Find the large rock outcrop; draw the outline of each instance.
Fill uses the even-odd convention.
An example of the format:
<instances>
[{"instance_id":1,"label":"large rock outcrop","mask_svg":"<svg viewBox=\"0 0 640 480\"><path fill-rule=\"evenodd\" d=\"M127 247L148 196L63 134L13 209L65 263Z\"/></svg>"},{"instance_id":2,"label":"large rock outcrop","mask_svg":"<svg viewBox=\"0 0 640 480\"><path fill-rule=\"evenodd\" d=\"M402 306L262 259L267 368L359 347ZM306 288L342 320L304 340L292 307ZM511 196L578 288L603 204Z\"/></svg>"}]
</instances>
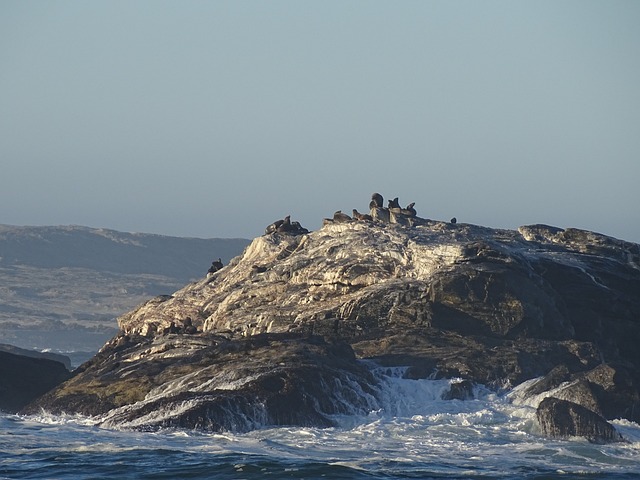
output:
<instances>
[{"instance_id":1,"label":"large rock outcrop","mask_svg":"<svg viewBox=\"0 0 640 480\"><path fill-rule=\"evenodd\" d=\"M210 431L229 430L248 430L263 425L333 426L329 415L339 414L366 413L374 406L372 390L375 380L369 370L357 362L352 350L346 343L329 343L320 337L302 337L296 334L259 335L234 341L218 336L185 336L172 334L158 338L118 338L92 360L81 367L77 375L63 386L49 393L24 411L30 414L43 405L54 414L71 411L87 415L103 415L101 424L107 426L115 425L146 429L177 427Z\"/></svg>"},{"instance_id":2,"label":"large rock outcrop","mask_svg":"<svg viewBox=\"0 0 640 480\"><path fill-rule=\"evenodd\" d=\"M362 221L329 222L318 231L300 235L273 233L257 238L227 266L169 296L157 297L118 319L122 335L107 345L83 372L33 406L90 413L83 398L98 398L105 421L122 422L142 427L156 424L148 412L163 395L184 404L208 406L187 408L162 424L227 429L218 414L229 394L196 373L213 362L217 355L201 357L199 345L222 337L233 346L254 338L276 339L278 335L289 335L287 343L304 349L308 338L322 337L329 344L349 344L358 358L369 358L385 365L406 365L408 377L456 377L496 387L512 386L547 373L562 364L568 379L581 374L595 398L617 399L598 408L606 418L625 417L638 422L640 413L638 401L640 352L636 345L640 332L640 246L590 232L537 225L522 227L517 231L497 230L471 225L438 222L412 217L407 225ZM370 379L350 361L336 366L328 350L322 349L313 355L322 379L344 374L358 386L348 395L357 407ZM243 398L275 399L288 394L289 381L272 379L266 371L247 383ZM286 346L275 343L265 350L249 349L236 368L283 364L293 367ZM270 423L325 424L327 408L299 401L300 414L265 416ZM290 373L300 387L296 395L334 405L343 392L330 387L323 396L312 390L304 373ZM162 376L147 375L144 369L151 366L148 350L168 348L155 360L166 363ZM149 384L127 399L112 389L127 378L135 384ZM189 352L176 365L175 348L163 347L175 335ZM112 363L122 345L127 345L128 356ZM602 365L614 365L615 375Z\"/></svg>"}]
</instances>

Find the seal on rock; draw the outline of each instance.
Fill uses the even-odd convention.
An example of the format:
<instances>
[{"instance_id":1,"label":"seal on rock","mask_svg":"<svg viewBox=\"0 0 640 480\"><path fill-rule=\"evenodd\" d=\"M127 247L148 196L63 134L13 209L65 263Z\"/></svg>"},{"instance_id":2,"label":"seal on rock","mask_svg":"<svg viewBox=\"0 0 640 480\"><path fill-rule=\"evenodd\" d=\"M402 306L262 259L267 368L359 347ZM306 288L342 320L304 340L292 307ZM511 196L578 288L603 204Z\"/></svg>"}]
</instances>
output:
<instances>
[{"instance_id":1,"label":"seal on rock","mask_svg":"<svg viewBox=\"0 0 640 480\"><path fill-rule=\"evenodd\" d=\"M407 213L408 215L413 217L417 216L417 212L414 207L415 203L416 202L413 202L408 205L407 205L406 209L404 209Z\"/></svg>"},{"instance_id":2,"label":"seal on rock","mask_svg":"<svg viewBox=\"0 0 640 480\"><path fill-rule=\"evenodd\" d=\"M254 264L253 266L252 264L252 272L255 273L263 273L267 271L268 269L267 267L262 265L258 265Z\"/></svg>"},{"instance_id":3,"label":"seal on rock","mask_svg":"<svg viewBox=\"0 0 640 480\"><path fill-rule=\"evenodd\" d=\"M292 222L291 223L292 231L293 231L299 234L304 234L309 233L309 230L301 226L301 225L298 221L294 221Z\"/></svg>"},{"instance_id":4,"label":"seal on rock","mask_svg":"<svg viewBox=\"0 0 640 480\"><path fill-rule=\"evenodd\" d=\"M353 217L354 219L362 221L372 221L373 219L371 215L367 214L363 214L357 211L357 209L353 209L352 211Z\"/></svg>"},{"instance_id":5,"label":"seal on rock","mask_svg":"<svg viewBox=\"0 0 640 480\"><path fill-rule=\"evenodd\" d=\"M333 220L336 223L343 223L348 222L352 220L352 218L346 214L342 213L340 209L334 213Z\"/></svg>"},{"instance_id":6,"label":"seal on rock","mask_svg":"<svg viewBox=\"0 0 640 480\"><path fill-rule=\"evenodd\" d=\"M163 329L162 334L165 335L181 333L179 329L176 325L174 321L171 321L170 325L167 327Z\"/></svg>"},{"instance_id":7,"label":"seal on rock","mask_svg":"<svg viewBox=\"0 0 640 480\"><path fill-rule=\"evenodd\" d=\"M452 217L454 218L451 218L450 223L452 224L456 224L457 222L457 221L456 217Z\"/></svg>"},{"instance_id":8,"label":"seal on rock","mask_svg":"<svg viewBox=\"0 0 640 480\"><path fill-rule=\"evenodd\" d=\"M370 214L373 219L385 223L390 223L390 213L387 208L379 207L375 207L370 210Z\"/></svg>"},{"instance_id":9,"label":"seal on rock","mask_svg":"<svg viewBox=\"0 0 640 480\"><path fill-rule=\"evenodd\" d=\"M218 271L223 268L223 264L220 257L217 260L212 262L212 264L207 273L212 274Z\"/></svg>"},{"instance_id":10,"label":"seal on rock","mask_svg":"<svg viewBox=\"0 0 640 480\"><path fill-rule=\"evenodd\" d=\"M292 234L296 235L309 233L309 230L301 226L299 222L295 221L291 222L290 215L287 215L284 219L276 221L268 226L265 230L265 235L276 233L281 233Z\"/></svg>"},{"instance_id":11,"label":"seal on rock","mask_svg":"<svg viewBox=\"0 0 640 480\"><path fill-rule=\"evenodd\" d=\"M267 226L265 230L265 235L272 234L270 233L275 233L279 227L283 225L285 221L283 218L282 220L278 220ZM289 217L284 217L287 218Z\"/></svg>"},{"instance_id":12,"label":"seal on rock","mask_svg":"<svg viewBox=\"0 0 640 480\"><path fill-rule=\"evenodd\" d=\"M390 223L394 224L398 224L406 226L411 226L410 217L403 212L402 209L394 208L389 209Z\"/></svg>"},{"instance_id":13,"label":"seal on rock","mask_svg":"<svg viewBox=\"0 0 640 480\"><path fill-rule=\"evenodd\" d=\"M401 209L399 202L398 197L396 197L392 200L389 200L388 203L388 207L389 209L396 208Z\"/></svg>"},{"instance_id":14,"label":"seal on rock","mask_svg":"<svg viewBox=\"0 0 640 480\"><path fill-rule=\"evenodd\" d=\"M276 231L282 233L286 233L292 231L292 225L290 219L290 215L287 215L282 221L282 222L276 229Z\"/></svg>"},{"instance_id":15,"label":"seal on rock","mask_svg":"<svg viewBox=\"0 0 640 480\"><path fill-rule=\"evenodd\" d=\"M193 323L191 317L187 317L183 322L183 326L182 329L184 334L195 334L199 333L197 328Z\"/></svg>"},{"instance_id":16,"label":"seal on rock","mask_svg":"<svg viewBox=\"0 0 640 480\"><path fill-rule=\"evenodd\" d=\"M378 193L373 193L371 197L371 201L368 208L372 209L378 207L382 208L383 207L383 203L384 201L382 196Z\"/></svg>"}]
</instances>

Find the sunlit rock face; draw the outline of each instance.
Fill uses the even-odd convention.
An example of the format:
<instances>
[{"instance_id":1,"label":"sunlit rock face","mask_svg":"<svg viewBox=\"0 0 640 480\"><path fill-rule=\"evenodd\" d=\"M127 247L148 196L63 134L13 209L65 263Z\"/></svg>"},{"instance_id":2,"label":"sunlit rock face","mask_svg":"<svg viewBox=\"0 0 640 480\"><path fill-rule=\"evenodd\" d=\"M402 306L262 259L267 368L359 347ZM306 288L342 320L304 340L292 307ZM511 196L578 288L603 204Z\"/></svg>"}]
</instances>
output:
<instances>
[{"instance_id":1,"label":"sunlit rock face","mask_svg":"<svg viewBox=\"0 0 640 480\"><path fill-rule=\"evenodd\" d=\"M536 225L513 231L410 217L408 222L330 221L317 231L306 234L270 233L258 238L225 267L169 296L156 297L118 319L122 333L105 347L89 366L36 406L87 412L101 399L99 412L108 422L144 427L153 425L213 429L232 428L234 415L241 417L261 405L271 405L259 415L261 422L328 425L327 414L341 412L338 399L350 398L354 408L365 411L375 393L375 381L359 367L356 358L369 359L386 366L407 366L406 378L458 378L500 389L562 369L538 385L537 397L558 386L559 379L578 382L572 390L565 389L564 397L610 419L620 416L638 421L640 354L636 344L640 334L640 251L637 245L590 232ZM216 386L212 364L237 372L258 372L234 394L240 409L225 420L225 412L230 412L229 393ZM279 402L301 410L278 414ZM313 389L314 378L322 378L325 389ZM263 339L260 349L246 346L253 339ZM277 378L272 376L274 365L287 371ZM346 384L357 385L346 393L340 389ZM616 364L615 369L602 369L601 364ZM601 407L609 397L615 407ZM224 356L236 348L244 354ZM131 391L127 386L132 380L139 387ZM170 365L178 355L180 368ZM154 411L172 412L157 418ZM138 392L130 398L118 392ZM326 380L344 375L342 382ZM295 399L315 399L306 403Z\"/></svg>"},{"instance_id":2,"label":"sunlit rock face","mask_svg":"<svg viewBox=\"0 0 640 480\"><path fill-rule=\"evenodd\" d=\"M154 299L118 320L121 328L127 334L158 335L174 321L178 326L188 318L203 332L248 335L277 332L305 332L338 337L353 344L416 331L421 338L430 330L503 339L528 339L593 342L601 353L638 357L631 332L639 333L640 254L638 246L593 233L542 226L526 226L517 231L496 230L470 225L423 221L412 227L366 222L330 224L308 235L271 234L255 239L241 256L205 280L190 285L170 297Z\"/></svg>"}]
</instances>

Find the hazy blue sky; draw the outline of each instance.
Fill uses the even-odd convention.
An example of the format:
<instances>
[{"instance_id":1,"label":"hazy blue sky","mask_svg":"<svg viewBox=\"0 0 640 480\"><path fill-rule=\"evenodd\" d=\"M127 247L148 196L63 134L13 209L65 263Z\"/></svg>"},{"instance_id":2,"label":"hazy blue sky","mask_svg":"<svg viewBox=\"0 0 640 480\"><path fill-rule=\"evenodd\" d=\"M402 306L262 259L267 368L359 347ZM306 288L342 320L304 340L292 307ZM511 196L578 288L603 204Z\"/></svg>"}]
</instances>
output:
<instances>
[{"instance_id":1,"label":"hazy blue sky","mask_svg":"<svg viewBox=\"0 0 640 480\"><path fill-rule=\"evenodd\" d=\"M262 234L266 225L288 214L312 230L335 211L366 210L373 190L416 206L419 216L511 228L531 222L588 229L640 243L640 1L326 1L60 1L0 0L0 223L23 225L75 224L183 236L251 238Z\"/></svg>"}]
</instances>

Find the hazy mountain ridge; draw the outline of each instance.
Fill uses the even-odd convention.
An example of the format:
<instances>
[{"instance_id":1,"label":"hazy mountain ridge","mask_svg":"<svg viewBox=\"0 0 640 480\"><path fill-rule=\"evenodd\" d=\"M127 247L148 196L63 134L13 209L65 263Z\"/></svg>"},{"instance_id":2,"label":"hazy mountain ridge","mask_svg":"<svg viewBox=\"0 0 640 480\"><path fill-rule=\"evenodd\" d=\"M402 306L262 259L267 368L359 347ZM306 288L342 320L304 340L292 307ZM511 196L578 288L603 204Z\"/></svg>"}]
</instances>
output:
<instances>
[{"instance_id":1,"label":"hazy mountain ridge","mask_svg":"<svg viewBox=\"0 0 640 480\"><path fill-rule=\"evenodd\" d=\"M220 257L224 263L241 252L250 241L242 239L206 239L173 237L140 233L129 233L78 226L57 226L29 227L0 225L0 341L28 348L49 348L65 350L96 350L117 331L114 318L151 297L175 291L191 280L204 277L212 261Z\"/></svg>"},{"instance_id":2,"label":"hazy mountain ridge","mask_svg":"<svg viewBox=\"0 0 640 480\"><path fill-rule=\"evenodd\" d=\"M221 257L224 263L238 254L250 241L243 239L226 239L216 238L208 239L175 237L141 233L129 233L106 229L100 229L78 226L66 226L20 227L0 225L0 266L18 265L45 268L86 268L114 273L166 275L186 282L205 274L212 260Z\"/></svg>"}]
</instances>

